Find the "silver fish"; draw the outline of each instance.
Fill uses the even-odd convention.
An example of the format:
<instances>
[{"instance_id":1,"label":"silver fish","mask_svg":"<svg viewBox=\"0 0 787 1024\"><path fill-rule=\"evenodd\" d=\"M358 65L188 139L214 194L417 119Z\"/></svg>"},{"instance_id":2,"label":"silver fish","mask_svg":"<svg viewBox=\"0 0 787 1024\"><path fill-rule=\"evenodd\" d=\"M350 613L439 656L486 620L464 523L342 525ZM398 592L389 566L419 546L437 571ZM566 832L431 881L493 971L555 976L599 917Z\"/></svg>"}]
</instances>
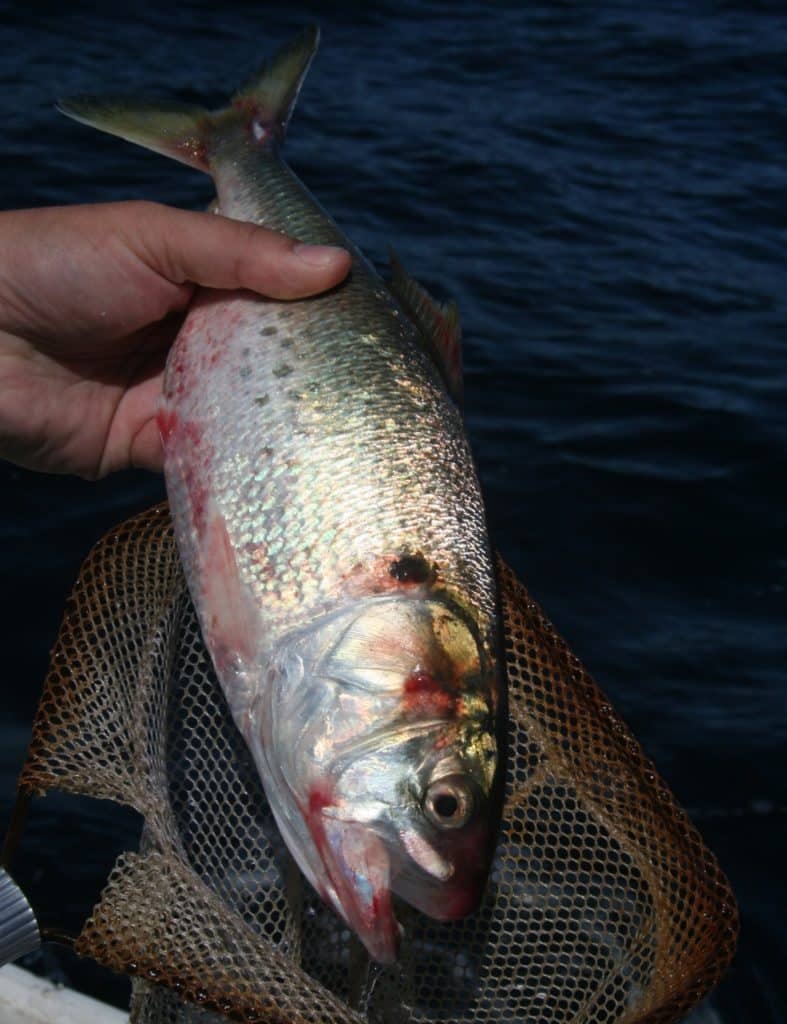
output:
<instances>
[{"instance_id":1,"label":"silver fish","mask_svg":"<svg viewBox=\"0 0 787 1024\"><path fill-rule=\"evenodd\" d=\"M482 895L496 837L502 772L501 743L505 699L500 663L496 585L479 485L456 401L461 384L458 319L454 307L441 307L395 263L391 288L382 281L281 159L280 150L289 117L319 39L310 29L281 51L221 112L169 105L162 109L75 99L60 106L72 117L174 157L213 175L221 214L288 233L310 243L345 245L354 259L349 279L329 293L299 302L272 301L250 293L200 292L169 355L159 422L165 449L165 475L180 553L208 649L235 720L249 745L283 838L306 877L355 931L378 962L395 959L399 934L391 893L437 919L454 919L475 909Z\"/></svg>"}]
</instances>

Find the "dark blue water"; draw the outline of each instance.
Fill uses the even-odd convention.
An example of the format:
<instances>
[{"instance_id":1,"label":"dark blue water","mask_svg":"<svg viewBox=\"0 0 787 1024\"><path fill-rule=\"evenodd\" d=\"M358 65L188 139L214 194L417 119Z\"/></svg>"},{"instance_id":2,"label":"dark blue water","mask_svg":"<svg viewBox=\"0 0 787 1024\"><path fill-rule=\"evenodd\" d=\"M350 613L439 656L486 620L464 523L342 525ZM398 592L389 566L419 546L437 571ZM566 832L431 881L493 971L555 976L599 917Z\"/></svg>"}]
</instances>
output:
<instances>
[{"instance_id":1,"label":"dark blue water","mask_svg":"<svg viewBox=\"0 0 787 1024\"><path fill-rule=\"evenodd\" d=\"M293 120L287 152L296 170L366 253L383 267L389 245L436 295L458 297L465 331L467 418L497 544L611 696L697 823L734 883L743 913L743 936L737 965L702 1014L703 1021L768 1023L787 1020L785 867L787 863L786 498L787 484L787 9L781 3L510 3L242 4L229 1L214 11L197 4L139 5L133 15L108 15L101 4L3 6L0 199L4 207L145 197L185 206L203 206L211 196L208 180L166 160L77 126L55 114L53 98L81 92L140 93L219 103L273 46L311 20L322 23L324 39ZM61 608L82 557L103 530L161 497L161 483L150 476L127 474L95 484L38 476L3 465L0 549L4 673L0 790L5 817ZM126 827L56 802L49 821L34 826L28 864L42 883L80 897ZM94 984L73 961L49 955L48 966L83 984Z\"/></svg>"}]
</instances>

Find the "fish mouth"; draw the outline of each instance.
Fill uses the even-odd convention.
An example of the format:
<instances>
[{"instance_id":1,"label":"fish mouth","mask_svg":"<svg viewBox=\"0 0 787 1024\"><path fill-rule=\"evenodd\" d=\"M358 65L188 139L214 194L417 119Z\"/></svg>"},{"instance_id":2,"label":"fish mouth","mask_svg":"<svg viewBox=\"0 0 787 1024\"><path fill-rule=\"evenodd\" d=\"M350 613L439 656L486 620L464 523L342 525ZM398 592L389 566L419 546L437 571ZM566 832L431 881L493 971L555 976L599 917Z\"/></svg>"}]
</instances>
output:
<instances>
[{"instance_id":1,"label":"fish mouth","mask_svg":"<svg viewBox=\"0 0 787 1024\"><path fill-rule=\"evenodd\" d=\"M451 921L465 917L477 911L486 891L493 852L489 843L489 830L487 824L482 820L462 830L462 834L453 836L450 847L438 841L417 843L412 835L405 837L405 848L409 856L407 864L396 877L394 887L396 895L417 910L436 920Z\"/></svg>"},{"instance_id":2,"label":"fish mouth","mask_svg":"<svg viewBox=\"0 0 787 1024\"><path fill-rule=\"evenodd\" d=\"M391 886L391 859L384 841L367 826L333 817L328 810L313 808L307 819L312 838L325 870L318 887L321 895L337 912L358 936L373 959L388 966L396 961L402 930L393 913Z\"/></svg>"},{"instance_id":3,"label":"fish mouth","mask_svg":"<svg viewBox=\"0 0 787 1024\"><path fill-rule=\"evenodd\" d=\"M409 905L434 920L447 922L463 918L477 911L485 890L484 880L476 879L469 881L462 879L453 884L443 884L439 886L425 887L422 882L403 877L397 880L396 894Z\"/></svg>"},{"instance_id":4,"label":"fish mouth","mask_svg":"<svg viewBox=\"0 0 787 1024\"><path fill-rule=\"evenodd\" d=\"M451 921L467 916L477 910L485 892L489 863L483 858L467 857L461 865L452 866L449 877L438 878L422 869L400 868L392 879L392 858L385 840L367 825L333 817L328 809L310 817L309 826L323 866L320 894L337 912L361 940L370 956L379 963L389 965L397 960L402 931L393 911L393 893L415 909L436 920Z\"/></svg>"}]
</instances>

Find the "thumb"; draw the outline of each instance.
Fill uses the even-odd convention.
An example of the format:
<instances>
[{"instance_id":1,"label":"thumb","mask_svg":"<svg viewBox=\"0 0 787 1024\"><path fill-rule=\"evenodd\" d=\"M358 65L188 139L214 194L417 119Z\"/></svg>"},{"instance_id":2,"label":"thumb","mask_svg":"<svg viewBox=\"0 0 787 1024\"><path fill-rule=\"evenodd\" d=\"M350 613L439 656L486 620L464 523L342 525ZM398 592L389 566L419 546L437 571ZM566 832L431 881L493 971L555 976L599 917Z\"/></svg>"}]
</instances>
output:
<instances>
[{"instance_id":1,"label":"thumb","mask_svg":"<svg viewBox=\"0 0 787 1024\"><path fill-rule=\"evenodd\" d=\"M351 256L345 249L334 246L309 245L273 230L211 213L190 212L154 203L145 203L146 209L138 218L135 230L138 253L153 270L175 284L195 283L205 287L230 290L247 289L278 299L295 299L325 291L342 281L350 270Z\"/></svg>"}]
</instances>

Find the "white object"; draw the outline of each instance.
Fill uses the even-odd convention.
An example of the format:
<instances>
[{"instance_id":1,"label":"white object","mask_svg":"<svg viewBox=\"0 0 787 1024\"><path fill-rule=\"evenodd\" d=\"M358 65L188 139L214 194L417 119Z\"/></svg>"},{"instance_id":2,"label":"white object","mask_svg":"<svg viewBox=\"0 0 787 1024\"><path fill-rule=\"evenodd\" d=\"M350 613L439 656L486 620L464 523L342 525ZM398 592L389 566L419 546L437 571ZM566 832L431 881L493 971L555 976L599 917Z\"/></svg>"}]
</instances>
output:
<instances>
[{"instance_id":1,"label":"white object","mask_svg":"<svg viewBox=\"0 0 787 1024\"><path fill-rule=\"evenodd\" d=\"M128 1014L101 1002L33 975L29 972L11 965L0 968L0 1024L84 1024L128 1024Z\"/></svg>"}]
</instances>

